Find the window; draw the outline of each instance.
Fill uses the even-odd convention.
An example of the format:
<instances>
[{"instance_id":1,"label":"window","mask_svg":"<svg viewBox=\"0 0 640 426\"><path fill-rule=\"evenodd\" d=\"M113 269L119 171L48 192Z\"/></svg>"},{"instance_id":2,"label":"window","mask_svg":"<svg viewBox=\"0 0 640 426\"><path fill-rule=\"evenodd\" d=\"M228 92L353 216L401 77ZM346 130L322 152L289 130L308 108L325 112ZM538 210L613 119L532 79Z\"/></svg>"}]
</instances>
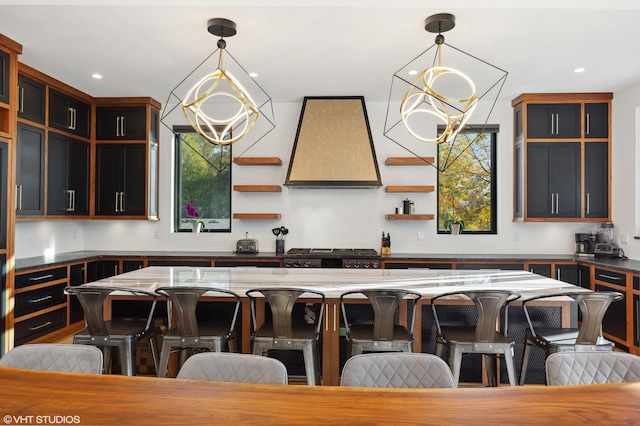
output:
<instances>
[{"instance_id":1,"label":"window","mask_svg":"<svg viewBox=\"0 0 640 426\"><path fill-rule=\"evenodd\" d=\"M497 234L496 219L496 162L495 155L497 134L498 130L497 126L484 126L483 132L469 126L458 134L450 153L448 144L441 144L438 148L438 164L445 162L447 156L460 156L443 172L438 172L438 233L445 233L449 232L445 227L445 223L448 218L460 220L464 223L463 232L474 234Z\"/></svg>"},{"instance_id":2,"label":"window","mask_svg":"<svg viewBox=\"0 0 640 426\"><path fill-rule=\"evenodd\" d=\"M175 216L175 232L188 232L193 231L192 218L188 216L184 204L188 202L194 206L199 215L198 219L204 223L203 232L231 232L231 146L215 145L208 142L198 134L190 127L174 127L175 139L175 180L175 197L174 202Z\"/></svg>"}]
</instances>

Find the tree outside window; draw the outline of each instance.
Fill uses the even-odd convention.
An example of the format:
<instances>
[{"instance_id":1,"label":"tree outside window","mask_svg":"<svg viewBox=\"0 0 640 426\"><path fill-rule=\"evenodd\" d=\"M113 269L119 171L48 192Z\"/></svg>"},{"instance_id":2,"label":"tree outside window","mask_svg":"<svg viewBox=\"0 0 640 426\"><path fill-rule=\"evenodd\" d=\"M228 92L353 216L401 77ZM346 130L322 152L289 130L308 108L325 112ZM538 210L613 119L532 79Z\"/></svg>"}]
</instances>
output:
<instances>
[{"instance_id":1,"label":"tree outside window","mask_svg":"<svg viewBox=\"0 0 640 426\"><path fill-rule=\"evenodd\" d=\"M189 215L185 207L186 202L192 204L198 215L198 220L204 223L203 232L231 232L231 145L215 145L208 142L191 128L175 128L176 138L176 162L175 167L176 173L174 206L175 210L175 232L188 232L192 230L193 217Z\"/></svg>"},{"instance_id":2,"label":"tree outside window","mask_svg":"<svg viewBox=\"0 0 640 426\"><path fill-rule=\"evenodd\" d=\"M438 233L447 233L446 221L460 221L464 223L463 232L475 234L496 234L496 163L495 156L497 132L497 127L490 127L484 126L484 132L479 132L470 126L458 134L450 153L445 144L439 146L438 153L438 162L443 163L446 159L444 155L458 157L445 171L438 173Z\"/></svg>"}]
</instances>

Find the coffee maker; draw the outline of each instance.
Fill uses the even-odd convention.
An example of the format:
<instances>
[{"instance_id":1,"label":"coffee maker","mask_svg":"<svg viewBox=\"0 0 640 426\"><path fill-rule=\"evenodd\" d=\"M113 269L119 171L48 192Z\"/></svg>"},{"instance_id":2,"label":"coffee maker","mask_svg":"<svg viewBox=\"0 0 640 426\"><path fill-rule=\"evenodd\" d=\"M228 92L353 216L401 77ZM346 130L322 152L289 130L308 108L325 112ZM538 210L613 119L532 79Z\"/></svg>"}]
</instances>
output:
<instances>
[{"instance_id":1,"label":"coffee maker","mask_svg":"<svg viewBox=\"0 0 640 426\"><path fill-rule=\"evenodd\" d=\"M590 233L575 233L575 256L593 256L597 239L596 234L592 238Z\"/></svg>"}]
</instances>

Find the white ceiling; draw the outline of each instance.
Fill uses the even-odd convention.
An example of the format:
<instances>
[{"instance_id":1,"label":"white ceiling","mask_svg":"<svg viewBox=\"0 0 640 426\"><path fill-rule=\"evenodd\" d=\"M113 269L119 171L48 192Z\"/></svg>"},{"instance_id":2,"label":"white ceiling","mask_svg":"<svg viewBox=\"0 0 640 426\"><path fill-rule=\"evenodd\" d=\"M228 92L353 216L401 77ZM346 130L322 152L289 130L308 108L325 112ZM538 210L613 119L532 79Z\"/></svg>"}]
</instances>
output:
<instances>
[{"instance_id":1,"label":"white ceiling","mask_svg":"<svg viewBox=\"0 0 640 426\"><path fill-rule=\"evenodd\" d=\"M304 96L363 95L367 101L387 101L393 74L433 44L434 35L424 30L424 18L436 13L447 12L456 15L456 27L445 35L448 44L506 70L509 74L500 98L508 101L522 92L547 92L614 91L640 80L640 3L636 0L540 0L527 2L508 0L386 0L219 0L6 1L0 0L0 33L24 45L20 61L93 96L150 96L164 103L172 89L216 48L216 37L208 34L206 22L211 18L223 17L237 22L238 34L227 40L227 49L246 70L258 73L257 81L275 102L300 102ZM102 81L90 77L95 71L104 74ZM587 68L583 74L573 74L575 67Z\"/></svg>"}]
</instances>

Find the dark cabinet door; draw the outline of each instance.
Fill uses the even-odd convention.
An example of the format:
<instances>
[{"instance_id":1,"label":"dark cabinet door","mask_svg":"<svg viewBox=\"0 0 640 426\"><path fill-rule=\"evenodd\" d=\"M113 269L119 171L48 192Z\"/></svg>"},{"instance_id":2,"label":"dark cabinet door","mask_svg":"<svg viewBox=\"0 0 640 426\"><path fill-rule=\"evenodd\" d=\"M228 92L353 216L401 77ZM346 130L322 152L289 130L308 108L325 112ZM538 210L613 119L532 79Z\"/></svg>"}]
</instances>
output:
<instances>
[{"instance_id":1,"label":"dark cabinet door","mask_svg":"<svg viewBox=\"0 0 640 426\"><path fill-rule=\"evenodd\" d=\"M41 124L45 124L45 108L46 86L43 84L19 74L18 79L19 92L18 101L18 117Z\"/></svg>"},{"instance_id":2,"label":"dark cabinet door","mask_svg":"<svg viewBox=\"0 0 640 426\"><path fill-rule=\"evenodd\" d=\"M609 187L608 150L609 146L607 142L588 142L584 144L585 178L585 217L590 218L609 218Z\"/></svg>"},{"instance_id":3,"label":"dark cabinet door","mask_svg":"<svg viewBox=\"0 0 640 426\"><path fill-rule=\"evenodd\" d=\"M552 271L551 264L529 264L529 271L536 274L551 278L552 276Z\"/></svg>"},{"instance_id":4,"label":"dark cabinet door","mask_svg":"<svg viewBox=\"0 0 640 426\"><path fill-rule=\"evenodd\" d=\"M116 214L116 208L120 202L119 198L121 190L121 146L108 144L96 146L96 200L95 213L98 215L112 215Z\"/></svg>"},{"instance_id":5,"label":"dark cabinet door","mask_svg":"<svg viewBox=\"0 0 640 426\"><path fill-rule=\"evenodd\" d=\"M21 215L43 215L44 211L44 130L39 128L22 123L18 123L16 174L17 196L17 207L16 214Z\"/></svg>"},{"instance_id":6,"label":"dark cabinet door","mask_svg":"<svg viewBox=\"0 0 640 426\"><path fill-rule=\"evenodd\" d=\"M123 183L122 181L123 200L120 213L126 215L144 215L145 211L146 163L146 152L145 145L127 145L123 147Z\"/></svg>"},{"instance_id":7,"label":"dark cabinet door","mask_svg":"<svg viewBox=\"0 0 640 426\"><path fill-rule=\"evenodd\" d=\"M602 329L604 333L607 333L623 341L627 341L627 327L626 322L627 318L626 299L626 295L624 291L620 292L624 295L621 300L611 303L604 316L602 324ZM594 291L617 291L616 289L598 284L595 284Z\"/></svg>"},{"instance_id":8,"label":"dark cabinet door","mask_svg":"<svg viewBox=\"0 0 640 426\"><path fill-rule=\"evenodd\" d=\"M590 289L590 274L591 268L588 266L583 265L579 265L577 266L578 272L578 285L583 288Z\"/></svg>"},{"instance_id":9,"label":"dark cabinet door","mask_svg":"<svg viewBox=\"0 0 640 426\"><path fill-rule=\"evenodd\" d=\"M640 295L636 294L633 294L633 310L634 308L633 317L633 325L634 329L633 342L634 346L640 347Z\"/></svg>"},{"instance_id":10,"label":"dark cabinet door","mask_svg":"<svg viewBox=\"0 0 640 426\"><path fill-rule=\"evenodd\" d=\"M84 319L84 312L82 307L77 297L73 296L69 296L69 311L70 319L69 323L73 324L80 321ZM85 268L84 264L77 264L75 265L71 265L70 267L69 286L77 286L85 283Z\"/></svg>"},{"instance_id":11,"label":"dark cabinet door","mask_svg":"<svg viewBox=\"0 0 640 426\"><path fill-rule=\"evenodd\" d=\"M146 215L146 200L145 196L146 180L146 146L142 144L129 144L125 145L109 144L99 144L97 148L96 171L96 215Z\"/></svg>"},{"instance_id":12,"label":"dark cabinet door","mask_svg":"<svg viewBox=\"0 0 640 426\"><path fill-rule=\"evenodd\" d=\"M87 215L89 211L89 144L78 140L71 139L65 136L50 132L48 147L48 168L47 181L48 185L47 198L47 213L54 215Z\"/></svg>"},{"instance_id":13,"label":"dark cabinet door","mask_svg":"<svg viewBox=\"0 0 640 426\"><path fill-rule=\"evenodd\" d=\"M527 107L527 138L579 138L581 130L580 109L580 104L529 104Z\"/></svg>"},{"instance_id":14,"label":"dark cabinet door","mask_svg":"<svg viewBox=\"0 0 640 426\"><path fill-rule=\"evenodd\" d=\"M146 140L146 107L141 107L98 107L96 110L96 138L100 140L115 140L119 139L130 140Z\"/></svg>"},{"instance_id":15,"label":"dark cabinet door","mask_svg":"<svg viewBox=\"0 0 640 426\"><path fill-rule=\"evenodd\" d=\"M584 120L585 138L608 138L609 134L608 129L608 103L587 103L585 106L585 115Z\"/></svg>"},{"instance_id":16,"label":"dark cabinet door","mask_svg":"<svg viewBox=\"0 0 640 426\"><path fill-rule=\"evenodd\" d=\"M7 52L0 50L0 101L8 105L10 98L10 86L9 82L10 74L10 56Z\"/></svg>"},{"instance_id":17,"label":"dark cabinet door","mask_svg":"<svg viewBox=\"0 0 640 426\"><path fill-rule=\"evenodd\" d=\"M528 143L527 148L527 216L545 218L571 218L580 217L580 200L581 152L579 143L552 142L546 143Z\"/></svg>"},{"instance_id":18,"label":"dark cabinet door","mask_svg":"<svg viewBox=\"0 0 640 426\"><path fill-rule=\"evenodd\" d=\"M556 264L556 279L567 283L575 285L579 285L578 269L576 265L568 265Z\"/></svg>"},{"instance_id":19,"label":"dark cabinet door","mask_svg":"<svg viewBox=\"0 0 640 426\"><path fill-rule=\"evenodd\" d=\"M89 105L54 90L49 89L49 126L61 130L85 137L89 137L90 133L90 123L91 109Z\"/></svg>"}]
</instances>

